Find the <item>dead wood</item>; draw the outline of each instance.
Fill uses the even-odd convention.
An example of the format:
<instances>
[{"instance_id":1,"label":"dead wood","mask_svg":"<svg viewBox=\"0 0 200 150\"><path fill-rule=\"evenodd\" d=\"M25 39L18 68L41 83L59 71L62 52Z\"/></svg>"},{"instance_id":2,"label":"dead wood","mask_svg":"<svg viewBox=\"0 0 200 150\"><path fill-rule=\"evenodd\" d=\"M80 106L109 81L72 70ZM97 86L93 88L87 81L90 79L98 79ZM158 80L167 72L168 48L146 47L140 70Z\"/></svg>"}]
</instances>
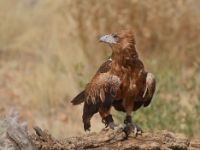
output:
<instances>
[{"instance_id":1,"label":"dead wood","mask_svg":"<svg viewBox=\"0 0 200 150\"><path fill-rule=\"evenodd\" d=\"M165 130L161 131L158 131L153 134L149 132L145 131L141 134L138 134L135 138L133 132L127 137L123 131L123 127L120 125L114 130L111 129L107 130L103 130L98 133L91 133L67 138L59 139L55 139L47 130L43 130L36 126L34 127L35 133L30 134L27 130L27 125L28 124L24 123L20 126L18 119L18 113L15 112L14 114L7 117L1 122L0 127L4 126L7 137L11 143L9 147L17 150L66 150L71 149L71 150L75 149L80 150L84 149L101 150L103 149L108 150L129 150L127 149L157 150L161 149L166 150L195 150L200 149L200 140L194 140L190 141L185 135L177 133L173 133ZM4 145L5 147L8 143Z\"/></svg>"}]
</instances>

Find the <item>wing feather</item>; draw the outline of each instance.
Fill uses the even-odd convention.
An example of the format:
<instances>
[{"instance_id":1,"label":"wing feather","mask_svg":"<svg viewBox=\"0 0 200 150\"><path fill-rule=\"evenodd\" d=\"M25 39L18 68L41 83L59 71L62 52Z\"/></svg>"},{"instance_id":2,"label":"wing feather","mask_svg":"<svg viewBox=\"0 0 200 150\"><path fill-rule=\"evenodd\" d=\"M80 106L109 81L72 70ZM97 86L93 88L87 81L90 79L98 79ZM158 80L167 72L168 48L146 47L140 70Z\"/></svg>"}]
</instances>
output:
<instances>
[{"instance_id":1,"label":"wing feather","mask_svg":"<svg viewBox=\"0 0 200 150\"><path fill-rule=\"evenodd\" d=\"M71 102L73 105L77 105L82 103L83 101L84 103L84 91L83 91L77 95Z\"/></svg>"},{"instance_id":2,"label":"wing feather","mask_svg":"<svg viewBox=\"0 0 200 150\"><path fill-rule=\"evenodd\" d=\"M156 87L156 80L153 74L145 72L144 83L143 91L142 89L141 91L137 96L135 100L134 105L133 111L135 111L141 107L141 106L146 107L150 104L154 94Z\"/></svg>"},{"instance_id":3,"label":"wing feather","mask_svg":"<svg viewBox=\"0 0 200 150\"><path fill-rule=\"evenodd\" d=\"M106 96L107 95L111 94L113 96L115 95L118 89L120 84L120 80L118 76L114 75L111 75L107 73L100 73L93 78L90 83L88 83L85 89L85 98L87 102L88 103L93 102L91 103L96 104L99 97L102 102L106 101L105 100Z\"/></svg>"},{"instance_id":4,"label":"wing feather","mask_svg":"<svg viewBox=\"0 0 200 150\"><path fill-rule=\"evenodd\" d=\"M88 96L86 100L85 97L85 91L83 91L77 95L71 102L73 105L77 105L80 104L85 101L89 102L89 98ZM108 60L101 65L96 74L105 73L109 71L111 67L111 62L112 62L110 58L109 60ZM105 91L104 93L103 89L99 92L101 93L97 93L93 94L96 95L100 94L101 99L104 100L105 100ZM90 90L89 92L91 92ZM91 95L90 93L89 95ZM91 98L92 100L92 97Z\"/></svg>"},{"instance_id":5,"label":"wing feather","mask_svg":"<svg viewBox=\"0 0 200 150\"><path fill-rule=\"evenodd\" d=\"M105 93L103 89L101 89L100 92L100 98L104 103L105 99Z\"/></svg>"},{"instance_id":6,"label":"wing feather","mask_svg":"<svg viewBox=\"0 0 200 150\"><path fill-rule=\"evenodd\" d=\"M111 62L109 59L108 61L103 64L99 69L93 78L86 86L84 93L85 99L83 111L83 116L82 116L85 130L89 130L90 126L90 119L94 114L98 112L99 109L104 108L110 109L111 105L112 107L112 102L114 101L114 97L118 90L120 85L120 79L118 76L114 75L112 75L109 73Z\"/></svg>"},{"instance_id":7,"label":"wing feather","mask_svg":"<svg viewBox=\"0 0 200 150\"><path fill-rule=\"evenodd\" d=\"M147 92L146 96L145 96L147 100L144 104L143 106L146 107L149 105L153 97L156 87L156 80L153 74L149 73L148 72L146 79Z\"/></svg>"},{"instance_id":8,"label":"wing feather","mask_svg":"<svg viewBox=\"0 0 200 150\"><path fill-rule=\"evenodd\" d=\"M112 60L110 59L104 63L102 64L92 80L90 81L92 82L88 83L85 89L85 98L87 103L91 102L94 104L96 104L99 99L103 102L105 102L106 96L107 95L111 94L114 96L116 93L119 87L120 83L120 78L115 75L111 75L108 73L111 67Z\"/></svg>"}]
</instances>

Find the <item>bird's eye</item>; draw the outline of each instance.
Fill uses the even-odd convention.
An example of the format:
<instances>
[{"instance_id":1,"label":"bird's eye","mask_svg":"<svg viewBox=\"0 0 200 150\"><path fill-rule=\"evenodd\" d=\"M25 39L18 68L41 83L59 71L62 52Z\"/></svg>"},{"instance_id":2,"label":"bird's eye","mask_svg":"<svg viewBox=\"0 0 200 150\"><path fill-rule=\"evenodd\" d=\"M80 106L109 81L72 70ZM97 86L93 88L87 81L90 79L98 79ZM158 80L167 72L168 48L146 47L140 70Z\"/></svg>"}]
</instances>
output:
<instances>
[{"instance_id":1,"label":"bird's eye","mask_svg":"<svg viewBox=\"0 0 200 150\"><path fill-rule=\"evenodd\" d=\"M118 39L118 36L117 35L113 35L113 38Z\"/></svg>"}]
</instances>

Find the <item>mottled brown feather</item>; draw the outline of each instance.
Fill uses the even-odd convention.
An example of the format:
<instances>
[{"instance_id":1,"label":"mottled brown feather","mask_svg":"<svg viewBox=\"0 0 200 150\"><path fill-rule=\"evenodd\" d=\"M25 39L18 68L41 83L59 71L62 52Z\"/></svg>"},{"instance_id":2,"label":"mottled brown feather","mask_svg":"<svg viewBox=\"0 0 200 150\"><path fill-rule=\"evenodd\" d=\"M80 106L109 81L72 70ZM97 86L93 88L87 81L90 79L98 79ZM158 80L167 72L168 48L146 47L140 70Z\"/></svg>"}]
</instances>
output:
<instances>
[{"instance_id":1,"label":"mottled brown feather","mask_svg":"<svg viewBox=\"0 0 200 150\"><path fill-rule=\"evenodd\" d=\"M111 75L107 73L101 73L99 74L98 74L92 79L90 83L88 83L85 89L85 98L87 103L90 103L92 101L93 104L97 103L96 102L96 97L98 97L100 96L100 99L103 103L105 100L105 93L109 93L113 95L115 95L119 87L120 83L120 79L115 75ZM101 93L101 97L100 94L100 92Z\"/></svg>"},{"instance_id":2,"label":"mottled brown feather","mask_svg":"<svg viewBox=\"0 0 200 150\"><path fill-rule=\"evenodd\" d=\"M108 60L102 64L98 70L96 74L105 73L109 71L111 67L110 64L111 64L111 60ZM85 101L85 91L83 91L77 95L71 102L73 105L77 105L80 104ZM101 95L99 95L103 98L101 99L105 99L105 94L102 88L101 93Z\"/></svg>"}]
</instances>

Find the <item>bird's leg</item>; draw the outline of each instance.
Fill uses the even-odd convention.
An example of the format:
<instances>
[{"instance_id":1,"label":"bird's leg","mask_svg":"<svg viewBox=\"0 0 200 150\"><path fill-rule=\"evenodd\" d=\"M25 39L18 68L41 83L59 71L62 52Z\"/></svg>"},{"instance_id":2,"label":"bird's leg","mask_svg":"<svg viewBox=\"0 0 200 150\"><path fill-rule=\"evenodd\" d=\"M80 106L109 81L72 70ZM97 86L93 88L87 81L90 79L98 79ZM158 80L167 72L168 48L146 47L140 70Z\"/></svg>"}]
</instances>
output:
<instances>
[{"instance_id":1,"label":"bird's leg","mask_svg":"<svg viewBox=\"0 0 200 150\"><path fill-rule=\"evenodd\" d=\"M117 125L115 124L111 114L110 115L110 110L105 109L101 110L103 109L99 110L99 113L102 118L102 121L105 125L105 129L109 129L110 128L114 129Z\"/></svg>"},{"instance_id":2,"label":"bird's leg","mask_svg":"<svg viewBox=\"0 0 200 150\"><path fill-rule=\"evenodd\" d=\"M115 124L111 114L107 115L106 117L102 118L102 122L105 124L106 128L108 128L109 130L109 128L113 129L118 125Z\"/></svg>"},{"instance_id":3,"label":"bird's leg","mask_svg":"<svg viewBox=\"0 0 200 150\"><path fill-rule=\"evenodd\" d=\"M135 137L138 131L144 132L142 130L142 129L137 126L138 125L133 124L131 115L134 105L134 101L133 101L130 99L126 100L125 101L125 105L126 113L127 115L125 120L124 121L124 122L126 125L124 129L124 133L125 132L127 136L131 133L132 130L134 130L134 135Z\"/></svg>"}]
</instances>

